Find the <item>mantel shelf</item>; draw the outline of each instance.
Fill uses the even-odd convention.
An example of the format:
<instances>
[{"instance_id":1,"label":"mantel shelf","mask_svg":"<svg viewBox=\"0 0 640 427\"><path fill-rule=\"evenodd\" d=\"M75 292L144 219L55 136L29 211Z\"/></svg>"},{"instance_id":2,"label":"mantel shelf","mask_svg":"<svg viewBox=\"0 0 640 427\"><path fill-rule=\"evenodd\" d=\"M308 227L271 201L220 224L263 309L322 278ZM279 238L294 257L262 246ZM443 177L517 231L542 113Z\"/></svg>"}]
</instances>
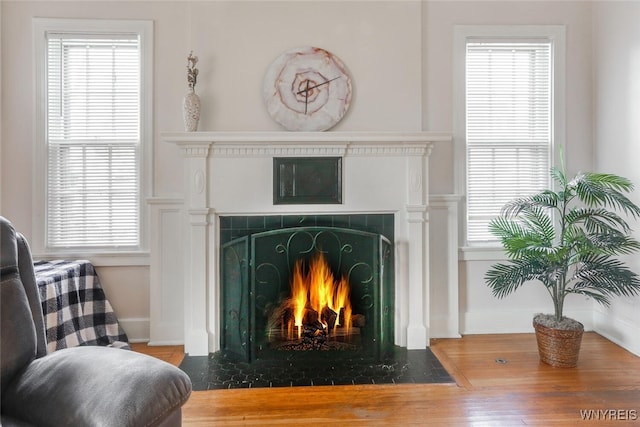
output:
<instances>
[{"instance_id":1,"label":"mantel shelf","mask_svg":"<svg viewBox=\"0 0 640 427\"><path fill-rule=\"evenodd\" d=\"M165 141L179 144L184 143L242 144L253 143L287 144L308 143L324 144L343 143L382 144L389 143L403 143L407 144L416 143L450 142L452 138L451 134L440 132L412 132L378 131L307 132L257 131L217 131L205 132L161 132L160 136Z\"/></svg>"}]
</instances>

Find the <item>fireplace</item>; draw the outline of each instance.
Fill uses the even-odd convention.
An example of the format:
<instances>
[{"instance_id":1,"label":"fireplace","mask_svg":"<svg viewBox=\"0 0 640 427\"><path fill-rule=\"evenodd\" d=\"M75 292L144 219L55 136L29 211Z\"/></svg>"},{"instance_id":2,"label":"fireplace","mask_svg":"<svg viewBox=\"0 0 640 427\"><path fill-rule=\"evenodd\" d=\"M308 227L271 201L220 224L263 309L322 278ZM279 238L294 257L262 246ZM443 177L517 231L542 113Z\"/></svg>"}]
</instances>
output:
<instances>
[{"instance_id":1,"label":"fireplace","mask_svg":"<svg viewBox=\"0 0 640 427\"><path fill-rule=\"evenodd\" d=\"M368 250L371 269L377 269L375 262L383 263L384 268L374 274L388 277L376 285L381 300L373 302L375 313L364 313L366 325L361 332L364 344L356 349L374 357L390 344L409 349L425 349L429 341L429 228L428 159L433 142L451 140L449 135L425 132L180 132L162 134L163 139L178 146L183 156L184 184L181 206L182 230L180 253L182 278L170 282L181 292L184 318L182 335L186 352L193 356L204 355L230 346L250 360L275 350L265 338L266 330L262 331L265 316L259 292L252 301L248 296L260 288L255 270L256 261L249 257L263 241L275 248L288 233L335 234L350 245L362 236L357 232L372 233L361 239L379 242L377 248ZM274 160L289 157L339 159L341 171L340 196L318 204L274 203ZM240 321L232 326L239 331L227 336L228 325L223 315L227 302L227 290L223 289L221 275L233 274L222 265L227 244L245 255L247 269L233 273L246 276L246 282L239 289L246 294L242 304L235 309L246 324L247 335L253 327L262 333L256 342L246 338ZM232 236L225 227L225 221L260 221L268 222L279 217L285 230L253 230L243 236ZM392 232L355 228L340 221L368 217L378 220L377 216L393 218ZM289 279L281 279L266 289L275 295L267 302L272 306L281 302L289 288ZM332 223L299 223L298 218L334 218ZM164 332L162 321L152 323L151 337ZM333 253L328 260L338 277L344 273L337 264ZM360 297L357 283L354 291L356 301ZM389 320L369 322L388 315ZM230 242L243 237L247 243ZM286 275L290 274L291 264L287 264ZM315 248L308 255L326 248ZM259 309L250 312L251 304Z\"/></svg>"},{"instance_id":2,"label":"fireplace","mask_svg":"<svg viewBox=\"0 0 640 427\"><path fill-rule=\"evenodd\" d=\"M357 357L378 360L391 351L394 344L394 296L393 215L388 214L344 215L220 217L220 239L221 349L247 361L272 358L305 359L321 357ZM254 228L247 227L250 221Z\"/></svg>"}]
</instances>

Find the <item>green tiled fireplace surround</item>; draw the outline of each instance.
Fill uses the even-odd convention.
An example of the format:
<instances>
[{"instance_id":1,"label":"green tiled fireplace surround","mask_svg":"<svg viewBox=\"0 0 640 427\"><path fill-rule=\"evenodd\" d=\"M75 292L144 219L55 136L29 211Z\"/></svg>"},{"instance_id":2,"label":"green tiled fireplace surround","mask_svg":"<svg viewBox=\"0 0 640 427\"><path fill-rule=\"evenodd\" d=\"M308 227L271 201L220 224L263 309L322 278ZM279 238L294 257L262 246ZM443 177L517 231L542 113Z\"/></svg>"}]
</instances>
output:
<instances>
[{"instance_id":1,"label":"green tiled fireplace surround","mask_svg":"<svg viewBox=\"0 0 640 427\"><path fill-rule=\"evenodd\" d=\"M278 215L256 216L220 216L220 245L238 238L261 232L284 228L303 227L339 227L380 234L386 237L390 242L394 242L394 214L340 214L336 215Z\"/></svg>"},{"instance_id":2,"label":"green tiled fireplace surround","mask_svg":"<svg viewBox=\"0 0 640 427\"><path fill-rule=\"evenodd\" d=\"M364 316L368 321L361 327L360 344L350 351L339 351L340 357L358 357L380 360L393 348L394 257L393 253L394 219L392 214L338 215L310 215L230 216L220 217L221 255L220 263L221 299L222 351L249 361L284 357L288 359L314 357L322 355L334 358L339 354L328 355L321 351L280 351L271 349L266 328L270 310L279 304L289 292L289 274L294 259L308 259L317 251L327 251L327 260L335 274L347 275L351 287L351 297L355 312Z\"/></svg>"}]
</instances>

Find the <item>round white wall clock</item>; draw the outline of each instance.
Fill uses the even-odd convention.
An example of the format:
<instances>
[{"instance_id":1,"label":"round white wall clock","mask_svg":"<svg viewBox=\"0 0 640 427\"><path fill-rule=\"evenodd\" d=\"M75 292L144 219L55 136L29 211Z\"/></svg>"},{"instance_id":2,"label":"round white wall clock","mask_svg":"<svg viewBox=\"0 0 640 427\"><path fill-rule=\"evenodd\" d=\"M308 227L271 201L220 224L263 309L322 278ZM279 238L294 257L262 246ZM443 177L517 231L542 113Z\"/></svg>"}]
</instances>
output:
<instances>
[{"instance_id":1,"label":"round white wall clock","mask_svg":"<svg viewBox=\"0 0 640 427\"><path fill-rule=\"evenodd\" d=\"M321 48L307 46L288 50L276 58L266 71L263 84L263 95L267 110L273 119L289 131L324 131L336 125L344 116L350 105L352 92L350 75L341 60L331 53Z\"/></svg>"}]
</instances>

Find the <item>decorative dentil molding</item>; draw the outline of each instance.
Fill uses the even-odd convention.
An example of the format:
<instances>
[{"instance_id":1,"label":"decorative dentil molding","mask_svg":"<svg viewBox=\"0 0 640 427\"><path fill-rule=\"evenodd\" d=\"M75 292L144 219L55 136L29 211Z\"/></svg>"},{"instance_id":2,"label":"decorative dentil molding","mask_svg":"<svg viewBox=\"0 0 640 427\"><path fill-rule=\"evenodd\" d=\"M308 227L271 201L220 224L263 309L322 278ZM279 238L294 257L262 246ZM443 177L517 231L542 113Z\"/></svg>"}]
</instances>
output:
<instances>
[{"instance_id":1,"label":"decorative dentil molding","mask_svg":"<svg viewBox=\"0 0 640 427\"><path fill-rule=\"evenodd\" d=\"M204 143L200 142L198 143L188 142L179 143L182 153L184 157L190 157L199 158L204 157L204 158L208 157L210 149L210 143Z\"/></svg>"},{"instance_id":2,"label":"decorative dentil molding","mask_svg":"<svg viewBox=\"0 0 640 427\"><path fill-rule=\"evenodd\" d=\"M360 156L429 156L434 143L441 142L449 142L453 139L450 134L438 132L161 132L161 138L166 141L177 144L185 157L206 157L210 154L221 157L260 157L283 156L343 156L347 155Z\"/></svg>"},{"instance_id":3,"label":"decorative dentil molding","mask_svg":"<svg viewBox=\"0 0 640 427\"><path fill-rule=\"evenodd\" d=\"M346 153L346 146L335 145L327 146L295 146L291 145L287 146L279 145L262 146L256 145L235 143L231 145L220 143L213 143L212 150L213 155L219 157L261 157L284 156L344 156Z\"/></svg>"}]
</instances>

